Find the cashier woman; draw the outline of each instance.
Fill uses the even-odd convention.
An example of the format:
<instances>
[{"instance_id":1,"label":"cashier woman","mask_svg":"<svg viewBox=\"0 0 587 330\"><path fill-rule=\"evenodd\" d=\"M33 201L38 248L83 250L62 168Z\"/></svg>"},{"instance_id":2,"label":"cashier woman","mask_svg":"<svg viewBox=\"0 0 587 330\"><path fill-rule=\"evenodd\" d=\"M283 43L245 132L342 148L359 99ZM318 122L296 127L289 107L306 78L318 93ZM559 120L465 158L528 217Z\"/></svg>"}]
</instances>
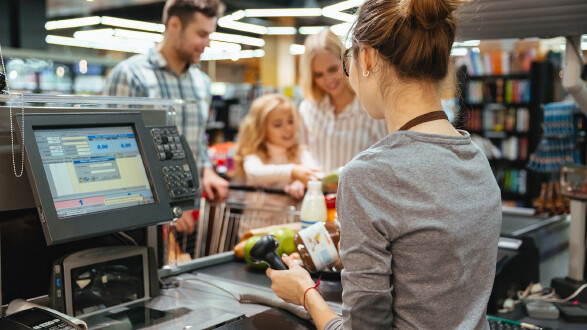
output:
<instances>
[{"instance_id":1,"label":"cashier woman","mask_svg":"<svg viewBox=\"0 0 587 330\"><path fill-rule=\"evenodd\" d=\"M352 47L343 55L343 67L356 94L372 118L385 120L390 134L361 153L343 168L338 192L337 209L341 225L340 256L345 268L342 273L342 317L334 313L322 298L309 274L284 254L283 259L289 269L283 271L268 269L266 274L272 279L272 288L278 296L289 302L300 305L309 311L318 329L489 329L485 313L494 277L497 245L501 221L500 192L486 158L472 142L469 133L453 128L442 110L438 84L447 74L450 51L455 37L455 11L462 1L456 0L366 0L358 12L358 18L351 33Z\"/></svg>"}]
</instances>

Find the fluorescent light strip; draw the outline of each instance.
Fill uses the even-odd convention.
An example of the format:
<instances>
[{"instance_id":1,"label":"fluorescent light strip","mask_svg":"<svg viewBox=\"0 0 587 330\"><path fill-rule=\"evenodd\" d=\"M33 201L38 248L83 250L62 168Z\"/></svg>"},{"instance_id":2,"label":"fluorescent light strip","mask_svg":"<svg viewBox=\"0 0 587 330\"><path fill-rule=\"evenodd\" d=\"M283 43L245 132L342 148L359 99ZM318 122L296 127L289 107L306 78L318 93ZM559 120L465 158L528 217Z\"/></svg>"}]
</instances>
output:
<instances>
[{"instance_id":1,"label":"fluorescent light strip","mask_svg":"<svg viewBox=\"0 0 587 330\"><path fill-rule=\"evenodd\" d=\"M124 52L141 53L147 53L149 48L140 48L133 45L121 44L116 45L106 42L97 42L77 39L73 38L57 36L53 35L47 35L45 41L49 44L61 45L68 46L99 49L118 51Z\"/></svg>"},{"instance_id":2,"label":"fluorescent light strip","mask_svg":"<svg viewBox=\"0 0 587 330\"><path fill-rule=\"evenodd\" d=\"M303 26L298 29L298 30L300 34L305 35L315 34L328 27L324 26Z\"/></svg>"},{"instance_id":3,"label":"fluorescent light strip","mask_svg":"<svg viewBox=\"0 0 587 330\"><path fill-rule=\"evenodd\" d=\"M319 8L290 8L288 9L248 9L244 11L246 17L298 17L321 16L323 11Z\"/></svg>"},{"instance_id":4,"label":"fluorescent light strip","mask_svg":"<svg viewBox=\"0 0 587 330\"><path fill-rule=\"evenodd\" d=\"M289 48L289 51L291 55L300 55L304 53L305 51L305 47L304 45L296 44L291 44Z\"/></svg>"},{"instance_id":5,"label":"fluorescent light strip","mask_svg":"<svg viewBox=\"0 0 587 330\"><path fill-rule=\"evenodd\" d=\"M323 16L347 22L352 22L355 18L355 16L350 14L344 13L341 11L348 9L356 7L361 5L365 0L348 0L350 1L345 1L329 6L322 8L322 14Z\"/></svg>"},{"instance_id":6,"label":"fluorescent light strip","mask_svg":"<svg viewBox=\"0 0 587 330\"><path fill-rule=\"evenodd\" d=\"M206 47L204 52L205 54L206 50L210 51L219 52L237 52L241 50L241 46L239 45L240 44L217 41L211 41L209 47Z\"/></svg>"},{"instance_id":7,"label":"fluorescent light strip","mask_svg":"<svg viewBox=\"0 0 587 330\"><path fill-rule=\"evenodd\" d=\"M114 36L123 38L143 40L154 42L160 42L164 39L162 34L145 32L126 30L127 29L114 29L113 34Z\"/></svg>"},{"instance_id":8,"label":"fluorescent light strip","mask_svg":"<svg viewBox=\"0 0 587 330\"><path fill-rule=\"evenodd\" d=\"M222 27L248 32L259 34L266 34L267 30L267 28L259 25L238 22L226 19L227 20L221 20L230 16L226 16L218 20L218 24Z\"/></svg>"},{"instance_id":9,"label":"fluorescent light strip","mask_svg":"<svg viewBox=\"0 0 587 330\"><path fill-rule=\"evenodd\" d=\"M352 27L352 23L348 22L346 23L342 23L331 26L330 28L332 31L334 33L339 36L346 36L349 32L350 28Z\"/></svg>"},{"instance_id":10,"label":"fluorescent light strip","mask_svg":"<svg viewBox=\"0 0 587 330\"><path fill-rule=\"evenodd\" d=\"M219 19L218 21L220 21L222 19L227 17L234 21L239 20L245 17L245 11L243 10L238 10L232 14Z\"/></svg>"},{"instance_id":11,"label":"fluorescent light strip","mask_svg":"<svg viewBox=\"0 0 587 330\"><path fill-rule=\"evenodd\" d=\"M253 46L262 47L265 45L265 41L263 39L233 34L215 32L210 35L210 39L220 41L237 43L249 45Z\"/></svg>"},{"instance_id":12,"label":"fluorescent light strip","mask_svg":"<svg viewBox=\"0 0 587 330\"><path fill-rule=\"evenodd\" d=\"M53 21L48 21L45 25L45 30L50 30L68 28L95 25L100 24L101 20L99 16L93 16L89 17L77 18L72 19L68 19Z\"/></svg>"},{"instance_id":13,"label":"fluorescent light strip","mask_svg":"<svg viewBox=\"0 0 587 330\"><path fill-rule=\"evenodd\" d=\"M214 54L202 54L200 61L215 60L229 60L229 59L237 61L238 59L245 58L262 57L266 54L263 50L257 49L259 50L242 50L239 52L230 53Z\"/></svg>"},{"instance_id":14,"label":"fluorescent light strip","mask_svg":"<svg viewBox=\"0 0 587 330\"><path fill-rule=\"evenodd\" d=\"M361 6L364 2L366 0L350 0L346 1L343 1L333 5L329 6L323 8L323 10L330 10L341 11L352 8Z\"/></svg>"},{"instance_id":15,"label":"fluorescent light strip","mask_svg":"<svg viewBox=\"0 0 587 330\"><path fill-rule=\"evenodd\" d=\"M149 31L158 32L164 32L165 28L164 24L144 22L133 20L117 18L113 17L104 16L100 18L103 25L109 25L119 27L129 28Z\"/></svg>"},{"instance_id":16,"label":"fluorescent light strip","mask_svg":"<svg viewBox=\"0 0 587 330\"><path fill-rule=\"evenodd\" d=\"M266 34L271 35L294 35L297 33L297 29L294 27L267 27Z\"/></svg>"},{"instance_id":17,"label":"fluorescent light strip","mask_svg":"<svg viewBox=\"0 0 587 330\"><path fill-rule=\"evenodd\" d=\"M335 19L346 22L352 22L355 18L355 16L341 12L340 11L323 9L322 14L323 12L323 16Z\"/></svg>"},{"instance_id":18,"label":"fluorescent light strip","mask_svg":"<svg viewBox=\"0 0 587 330\"><path fill-rule=\"evenodd\" d=\"M114 29L110 28L106 28L104 29L86 30L74 32L73 36L75 39L86 40L94 40L97 38L101 38L110 37L114 35Z\"/></svg>"}]
</instances>

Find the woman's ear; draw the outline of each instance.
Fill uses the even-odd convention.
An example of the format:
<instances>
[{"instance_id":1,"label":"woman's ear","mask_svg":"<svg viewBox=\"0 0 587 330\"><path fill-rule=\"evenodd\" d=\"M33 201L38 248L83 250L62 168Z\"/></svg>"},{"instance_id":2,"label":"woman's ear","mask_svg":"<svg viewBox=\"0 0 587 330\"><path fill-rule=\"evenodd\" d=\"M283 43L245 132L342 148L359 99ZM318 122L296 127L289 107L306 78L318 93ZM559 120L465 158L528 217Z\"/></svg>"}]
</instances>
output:
<instances>
[{"instance_id":1,"label":"woman's ear","mask_svg":"<svg viewBox=\"0 0 587 330\"><path fill-rule=\"evenodd\" d=\"M359 53L359 63L364 75L368 75L368 73L366 72L371 72L375 66L376 56L374 47L366 46Z\"/></svg>"}]
</instances>

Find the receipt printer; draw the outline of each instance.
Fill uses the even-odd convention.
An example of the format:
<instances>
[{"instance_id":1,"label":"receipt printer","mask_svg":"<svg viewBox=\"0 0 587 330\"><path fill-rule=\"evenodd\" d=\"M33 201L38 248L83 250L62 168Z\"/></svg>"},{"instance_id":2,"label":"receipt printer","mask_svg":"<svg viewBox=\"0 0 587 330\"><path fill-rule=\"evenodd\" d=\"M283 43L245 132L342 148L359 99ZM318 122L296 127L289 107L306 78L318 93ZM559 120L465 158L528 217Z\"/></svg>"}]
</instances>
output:
<instances>
[{"instance_id":1,"label":"receipt printer","mask_svg":"<svg viewBox=\"0 0 587 330\"><path fill-rule=\"evenodd\" d=\"M81 251L61 258L54 262L52 271L51 288L49 294L52 308L72 316L84 315L138 300L150 298L159 295L159 285L156 264L153 249L142 246L108 246Z\"/></svg>"}]
</instances>

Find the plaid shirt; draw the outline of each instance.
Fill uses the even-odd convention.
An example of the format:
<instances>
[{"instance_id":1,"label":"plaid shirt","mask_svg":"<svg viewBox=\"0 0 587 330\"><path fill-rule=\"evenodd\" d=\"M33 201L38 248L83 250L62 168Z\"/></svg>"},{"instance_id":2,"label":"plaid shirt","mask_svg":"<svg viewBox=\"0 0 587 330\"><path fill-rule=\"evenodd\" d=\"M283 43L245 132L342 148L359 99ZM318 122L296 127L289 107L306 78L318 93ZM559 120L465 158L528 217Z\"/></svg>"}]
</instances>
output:
<instances>
[{"instance_id":1,"label":"plaid shirt","mask_svg":"<svg viewBox=\"0 0 587 330\"><path fill-rule=\"evenodd\" d=\"M199 69L198 65L192 65L179 76L170 69L165 59L155 46L146 54L136 55L116 65L107 79L104 95L135 97L145 97L165 99L183 99L187 104L177 110L175 121L180 133L184 135L196 159L199 168L211 166L205 138L205 133L211 99L211 79Z\"/></svg>"}]
</instances>

